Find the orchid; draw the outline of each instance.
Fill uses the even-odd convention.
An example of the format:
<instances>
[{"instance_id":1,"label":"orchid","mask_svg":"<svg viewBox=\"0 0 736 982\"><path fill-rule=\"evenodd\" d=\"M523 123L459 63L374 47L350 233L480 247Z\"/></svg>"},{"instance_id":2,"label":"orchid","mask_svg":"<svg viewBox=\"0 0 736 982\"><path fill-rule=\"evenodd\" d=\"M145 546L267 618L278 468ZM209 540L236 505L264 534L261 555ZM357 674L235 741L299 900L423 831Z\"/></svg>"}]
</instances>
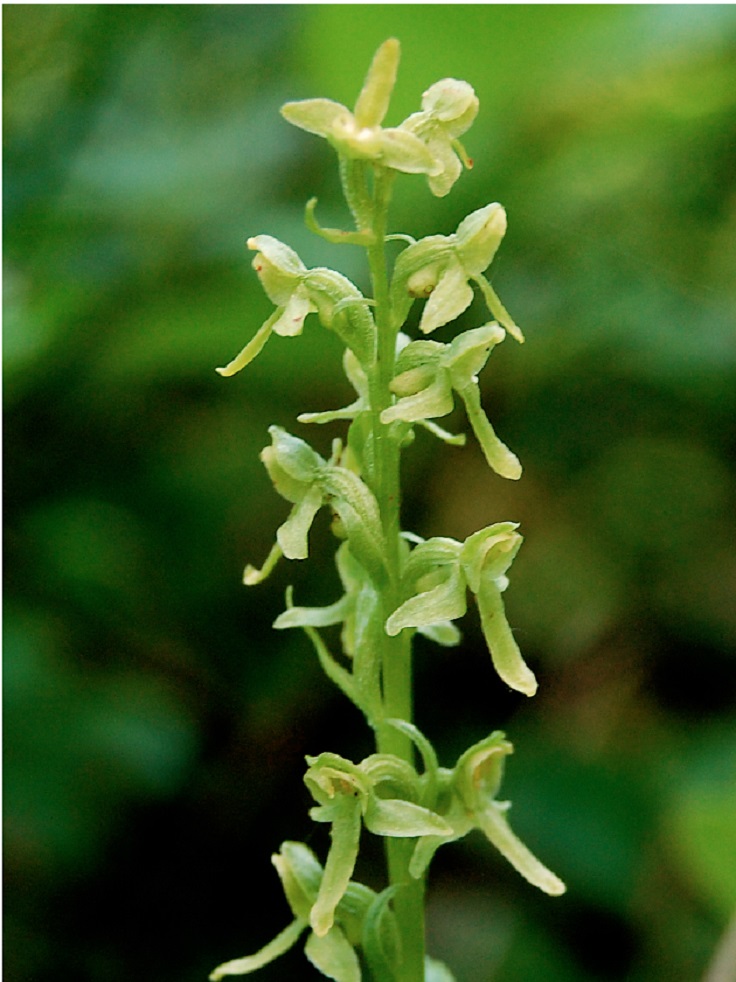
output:
<instances>
[{"instance_id":1,"label":"orchid","mask_svg":"<svg viewBox=\"0 0 736 982\"><path fill-rule=\"evenodd\" d=\"M559 895L565 892L565 884L532 854L510 828L507 817L510 803L496 800L503 776L505 758L514 751L502 732L498 731L474 745L462 754L453 769L438 768L437 810L452 827L452 836L424 836L418 840L410 866L411 872L417 877L423 874L437 849L446 842L455 841L475 829L479 829L486 837L526 880L549 895Z\"/></svg>"},{"instance_id":2,"label":"orchid","mask_svg":"<svg viewBox=\"0 0 736 982\"><path fill-rule=\"evenodd\" d=\"M435 749L413 722L412 641L417 632L445 647L458 646L461 635L456 623L467 611L469 593L474 599L495 672L510 688L531 697L538 683L520 652L503 607L509 569L523 542L516 522L498 521L461 540L440 536L423 538L401 528L402 452L412 445L418 425L455 447L465 444L465 435L446 432L435 421L452 413L458 396L487 462L498 475L515 481L522 474L519 459L498 437L482 405L478 375L505 334L525 340L485 276L506 232L506 211L496 202L474 210L449 234L416 239L404 233L389 234L388 211L397 172L425 174L432 195L445 196L470 161L460 140L478 113L478 99L469 83L446 77L425 90L420 108L397 127L383 127L398 69L399 43L391 38L377 50L353 111L327 98L286 103L281 112L289 122L328 141L337 151L342 189L356 225L347 230L319 225L312 197L304 212L308 229L334 245L365 249L372 290L368 296L335 269L308 266L289 246L264 233L248 239L255 269L274 310L244 348L219 374L234 376L257 356L272 335L298 337L311 314L343 341L343 371L354 393L343 406L298 414L300 424L346 424L344 437L333 439L329 458L279 425L269 427L270 443L259 455L277 492L291 507L261 568L246 566L243 580L249 587L264 581L279 561L308 559L312 525L323 507L331 510L340 593L330 602L312 606L294 604L294 586L286 587L286 609L273 621L275 629L303 629L325 674L365 717L377 750L358 763L331 751L308 757L304 781L315 802L309 817L329 826L329 849L323 866L303 843L285 842L273 860L293 916L291 923L256 954L223 963L210 978L254 972L306 937L305 955L319 972L336 982L455 982L449 969L425 953L423 913L428 866L439 846L479 829L526 880L552 896L564 892L564 885L516 836L507 822L509 803L497 800L505 759L514 749L500 731L472 745L451 768L440 767ZM378 893L352 879L366 832L385 839L388 883ZM442 342L424 337L462 316L479 288L493 319ZM415 299L427 300L419 320L420 339L412 340L405 325ZM392 265L387 242L408 242Z\"/></svg>"},{"instance_id":3,"label":"orchid","mask_svg":"<svg viewBox=\"0 0 736 982\"><path fill-rule=\"evenodd\" d=\"M412 114L401 124L401 128L417 135L426 145L433 157L442 164L442 169L436 174L428 174L429 188L435 196L442 197L448 193L461 173L463 164L469 168L472 164L458 138L468 130L477 115L479 104L473 88L466 82L448 78L435 83L422 95L422 111Z\"/></svg>"},{"instance_id":4,"label":"orchid","mask_svg":"<svg viewBox=\"0 0 736 982\"><path fill-rule=\"evenodd\" d=\"M417 628L442 620L454 620L464 615L467 608L466 593L468 589L475 595L478 604L483 632L497 673L512 688L529 696L534 695L538 686L535 677L524 661L506 619L502 595L508 585L507 571L521 546L522 538L516 531L518 524L507 522L492 525L473 534L463 544L451 538L437 537L419 542L412 551L405 565L402 580L407 599L390 615L386 623L386 632L392 636L407 628Z\"/></svg>"},{"instance_id":5,"label":"orchid","mask_svg":"<svg viewBox=\"0 0 736 982\"><path fill-rule=\"evenodd\" d=\"M507 222L505 209L499 203L492 203L468 215L453 234L429 236L409 245L397 260L392 286L392 300L397 323L403 324L415 298L428 298L418 327L424 334L429 333L460 316L473 301L472 281L478 285L494 318L519 342L523 342L523 335L506 310L483 273L491 263L506 231Z\"/></svg>"},{"instance_id":6,"label":"orchid","mask_svg":"<svg viewBox=\"0 0 736 982\"><path fill-rule=\"evenodd\" d=\"M353 112L343 105L332 100L321 98L286 103L280 111L287 121L308 132L326 138L344 158L372 161L385 167L408 173L442 174L443 165L419 137L402 127L384 129L380 126L388 110L389 101L395 82L400 50L396 39L389 39L380 46L374 58Z\"/></svg>"},{"instance_id":7,"label":"orchid","mask_svg":"<svg viewBox=\"0 0 736 982\"><path fill-rule=\"evenodd\" d=\"M453 390L460 396L465 405L470 423L491 468L503 477L517 480L521 475L521 466L517 458L497 436L481 406L477 374L484 365L493 347L504 339L505 333L497 324L493 323L465 332L446 344L427 340L412 342L403 349L397 360L397 373L390 387L399 398L395 404L382 412L381 419L385 424L400 420L410 423L446 415L453 410Z\"/></svg>"},{"instance_id":8,"label":"orchid","mask_svg":"<svg viewBox=\"0 0 736 982\"><path fill-rule=\"evenodd\" d=\"M227 377L237 374L251 362L262 350L272 333L285 337L301 335L306 317L312 313L317 313L323 326L335 331L362 362L369 364L375 356L375 327L366 301L360 292L347 278L332 270L320 267L307 269L295 251L270 235L259 235L248 239L248 248L257 252L252 264L268 297L276 305L276 309L254 336L231 362L216 371L221 375Z\"/></svg>"}]
</instances>

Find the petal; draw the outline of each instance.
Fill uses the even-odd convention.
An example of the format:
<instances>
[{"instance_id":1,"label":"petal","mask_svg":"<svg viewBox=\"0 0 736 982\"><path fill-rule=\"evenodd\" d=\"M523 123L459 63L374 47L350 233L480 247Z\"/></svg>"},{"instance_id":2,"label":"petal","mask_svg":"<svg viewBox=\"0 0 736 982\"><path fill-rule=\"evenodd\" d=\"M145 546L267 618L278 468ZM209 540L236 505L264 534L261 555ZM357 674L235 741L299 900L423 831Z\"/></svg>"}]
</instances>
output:
<instances>
[{"instance_id":1,"label":"petal","mask_svg":"<svg viewBox=\"0 0 736 982\"><path fill-rule=\"evenodd\" d=\"M563 894L566 889L565 884L553 873L537 859L512 831L505 816L506 809L503 804L491 802L488 808L480 814L476 815L478 826L491 842L526 880L548 894L554 896Z\"/></svg>"},{"instance_id":2,"label":"petal","mask_svg":"<svg viewBox=\"0 0 736 982\"><path fill-rule=\"evenodd\" d=\"M468 384L475 384L477 374L481 371L489 357L493 347L505 339L506 333L497 323L491 323L481 327L464 332L454 338L443 354L442 362L449 370L453 387L459 389Z\"/></svg>"},{"instance_id":3,"label":"petal","mask_svg":"<svg viewBox=\"0 0 736 982\"><path fill-rule=\"evenodd\" d=\"M501 594L494 580L487 576L483 576L477 596L482 628L496 672L510 687L528 696L533 696L537 689L537 682L533 673L524 662L507 620Z\"/></svg>"},{"instance_id":4,"label":"petal","mask_svg":"<svg viewBox=\"0 0 736 982\"><path fill-rule=\"evenodd\" d=\"M467 278L463 269L459 262L453 261L448 264L437 285L426 303L419 326L422 333L428 333L452 321L465 311L473 299L473 291L467 282Z\"/></svg>"},{"instance_id":5,"label":"petal","mask_svg":"<svg viewBox=\"0 0 736 982\"><path fill-rule=\"evenodd\" d=\"M396 404L388 408L381 413L381 422L387 424L396 420L402 420L406 422L414 422L425 419L445 416L451 412L454 404L448 374L440 369L434 381L418 392L400 399Z\"/></svg>"},{"instance_id":6,"label":"petal","mask_svg":"<svg viewBox=\"0 0 736 982\"><path fill-rule=\"evenodd\" d=\"M471 591L476 592L480 589L481 578L485 575L498 582L502 579L511 565L523 542L523 537L516 531L519 527L518 523L508 522L500 522L484 528L469 536L462 545L460 560Z\"/></svg>"},{"instance_id":7,"label":"petal","mask_svg":"<svg viewBox=\"0 0 736 982\"><path fill-rule=\"evenodd\" d=\"M464 615L467 609L466 586L464 578L458 569L449 567L447 578L437 586L430 590L411 597L392 613L388 619L385 628L388 635L394 636L407 627L420 627L458 618Z\"/></svg>"},{"instance_id":8,"label":"petal","mask_svg":"<svg viewBox=\"0 0 736 982\"><path fill-rule=\"evenodd\" d=\"M273 303L278 306L285 306L307 270L297 254L290 247L269 235L259 235L248 239L247 246L257 253L253 260L252 264L266 293Z\"/></svg>"},{"instance_id":9,"label":"petal","mask_svg":"<svg viewBox=\"0 0 736 982\"><path fill-rule=\"evenodd\" d=\"M388 837L401 837L408 838L426 835L437 835L449 838L453 833L452 827L441 817L428 809L414 803L400 799L380 799L371 795L368 800L364 820L367 829L375 834Z\"/></svg>"},{"instance_id":10,"label":"petal","mask_svg":"<svg viewBox=\"0 0 736 982\"><path fill-rule=\"evenodd\" d=\"M469 128L478 110L479 102L471 85L464 81L451 78L444 78L435 83L424 92L422 98L422 109L433 116L442 123L449 123L462 120L465 128L451 135L458 136Z\"/></svg>"},{"instance_id":11,"label":"petal","mask_svg":"<svg viewBox=\"0 0 736 982\"><path fill-rule=\"evenodd\" d=\"M283 629L299 627L320 627L331 626L342 622L350 611L354 602L347 596L343 596L340 600L328 606L322 607L290 607L279 615L272 625L274 629Z\"/></svg>"},{"instance_id":12,"label":"petal","mask_svg":"<svg viewBox=\"0 0 736 982\"><path fill-rule=\"evenodd\" d=\"M322 491L316 486L309 489L303 499L295 505L286 521L280 527L277 531L277 540L285 556L290 559L305 559L308 555L308 534L314 519L323 503Z\"/></svg>"},{"instance_id":13,"label":"petal","mask_svg":"<svg viewBox=\"0 0 736 982\"><path fill-rule=\"evenodd\" d=\"M498 438L481 405L479 387L471 384L457 391L465 405L468 418L488 464L497 473L506 479L516 480L520 478L522 471L522 467L516 455Z\"/></svg>"},{"instance_id":14,"label":"petal","mask_svg":"<svg viewBox=\"0 0 736 982\"><path fill-rule=\"evenodd\" d=\"M458 646L462 638L460 631L452 622L446 620L429 625L424 625L417 628L418 632L427 638L444 647L453 647Z\"/></svg>"},{"instance_id":15,"label":"petal","mask_svg":"<svg viewBox=\"0 0 736 982\"><path fill-rule=\"evenodd\" d=\"M344 124L347 119L352 120L352 113L344 106L331 100L323 98L318 98L285 103L281 108L281 115L290 123L306 131L326 138L331 135L337 123Z\"/></svg>"},{"instance_id":16,"label":"petal","mask_svg":"<svg viewBox=\"0 0 736 982\"><path fill-rule=\"evenodd\" d=\"M361 127L379 126L387 113L391 95L395 84L400 56L400 45L398 39L390 38L380 45L373 58L362 89L356 103L354 113L357 125Z\"/></svg>"},{"instance_id":17,"label":"petal","mask_svg":"<svg viewBox=\"0 0 736 982\"><path fill-rule=\"evenodd\" d=\"M233 360L223 367L215 369L219 374L225 377L230 377L242 370L260 353L274 329L274 325L280 317L282 312L280 307L268 318L254 336Z\"/></svg>"},{"instance_id":18,"label":"petal","mask_svg":"<svg viewBox=\"0 0 736 982\"><path fill-rule=\"evenodd\" d=\"M442 962L427 956L425 958L425 982L456 982L455 978L449 968Z\"/></svg>"},{"instance_id":19,"label":"petal","mask_svg":"<svg viewBox=\"0 0 736 982\"><path fill-rule=\"evenodd\" d=\"M514 337L517 342L524 343L524 336L521 330L515 323L501 302L495 291L484 276L479 275L471 277L480 287L486 301L489 310L493 316L506 331Z\"/></svg>"},{"instance_id":20,"label":"petal","mask_svg":"<svg viewBox=\"0 0 736 982\"><path fill-rule=\"evenodd\" d=\"M310 923L317 936L324 937L333 926L335 910L347 887L353 872L358 853L361 821L361 803L359 798L348 796L341 796L341 800L331 828L331 845L318 895L310 915Z\"/></svg>"},{"instance_id":21,"label":"petal","mask_svg":"<svg viewBox=\"0 0 736 982\"><path fill-rule=\"evenodd\" d=\"M458 244L457 248L461 263L469 276L480 274L489 266L505 234L507 225L506 212L499 203L491 203L467 216L459 225L456 234Z\"/></svg>"},{"instance_id":22,"label":"petal","mask_svg":"<svg viewBox=\"0 0 736 982\"><path fill-rule=\"evenodd\" d=\"M312 851L304 843L287 841L281 844L279 853L272 855L272 862L277 871L286 897L290 907L295 916L307 923L312 906L317 895L323 874L323 869Z\"/></svg>"},{"instance_id":23,"label":"petal","mask_svg":"<svg viewBox=\"0 0 736 982\"><path fill-rule=\"evenodd\" d=\"M304 321L307 315L316 311L316 307L312 304L306 291L303 287L298 287L292 294L287 304L282 310L280 317L273 323L273 331L279 335L288 337L297 336L302 333Z\"/></svg>"},{"instance_id":24,"label":"petal","mask_svg":"<svg viewBox=\"0 0 736 982\"><path fill-rule=\"evenodd\" d=\"M297 918L274 939L256 954L226 962L213 971L209 977L212 982L216 982L225 976L249 974L263 967L290 949L296 942L307 926L307 922Z\"/></svg>"},{"instance_id":25,"label":"petal","mask_svg":"<svg viewBox=\"0 0 736 982\"><path fill-rule=\"evenodd\" d=\"M304 274L307 270L296 252L289 246L272 236L265 234L261 234L248 239L247 245L250 250L260 253L274 266L285 274L294 277L298 277Z\"/></svg>"},{"instance_id":26,"label":"petal","mask_svg":"<svg viewBox=\"0 0 736 982\"><path fill-rule=\"evenodd\" d=\"M408 131L398 128L391 128L380 131L380 150L379 157L383 165L406 173L422 173L430 175L441 173L444 165L436 159L422 140Z\"/></svg>"}]
</instances>

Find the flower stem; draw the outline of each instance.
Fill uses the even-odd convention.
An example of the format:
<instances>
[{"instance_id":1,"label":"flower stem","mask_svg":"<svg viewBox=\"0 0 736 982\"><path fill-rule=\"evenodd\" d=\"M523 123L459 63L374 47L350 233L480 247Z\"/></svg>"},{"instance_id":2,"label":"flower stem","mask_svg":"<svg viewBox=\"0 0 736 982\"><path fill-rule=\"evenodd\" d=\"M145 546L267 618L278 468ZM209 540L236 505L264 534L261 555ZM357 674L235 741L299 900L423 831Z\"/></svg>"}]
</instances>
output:
<instances>
[{"instance_id":1,"label":"flower stem","mask_svg":"<svg viewBox=\"0 0 736 982\"><path fill-rule=\"evenodd\" d=\"M374 313L378 337L376 364L369 380L370 387L373 472L370 477L379 506L386 545L386 559L389 575L382 599L383 623L400 603L400 448L398 441L387 436L387 426L380 421L381 412L391 404L392 396L389 386L395 372L397 331L392 322L385 251L386 225L393 173L381 167L375 167L373 177L372 229L375 242L367 248L375 304ZM389 885L399 887L395 896L394 907L400 933L402 954L401 973L402 982L424 982L424 879L413 879L408 870L415 840L390 837L386 839ZM381 635L381 653L384 718L412 719L412 674L410 633L404 632L390 638L384 631ZM377 737L378 752L393 754L412 764L414 755L413 746L405 734L392 727L379 727Z\"/></svg>"}]
</instances>

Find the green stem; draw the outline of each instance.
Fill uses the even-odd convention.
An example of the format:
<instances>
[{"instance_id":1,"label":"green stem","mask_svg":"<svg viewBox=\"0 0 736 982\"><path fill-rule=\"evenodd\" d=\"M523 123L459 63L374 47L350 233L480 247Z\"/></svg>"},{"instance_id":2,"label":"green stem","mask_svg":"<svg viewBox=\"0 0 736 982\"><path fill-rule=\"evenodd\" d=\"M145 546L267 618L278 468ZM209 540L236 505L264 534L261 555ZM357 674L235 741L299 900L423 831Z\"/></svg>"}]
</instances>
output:
<instances>
[{"instance_id":1,"label":"green stem","mask_svg":"<svg viewBox=\"0 0 736 982\"><path fill-rule=\"evenodd\" d=\"M386 558L389 576L382 600L384 621L400 605L400 448L397 441L386 437L386 425L380 421L380 413L392 403L390 387L395 371L397 332L392 323L385 249L386 225L393 173L376 166L373 176L372 228L374 243L367 248L375 304L374 313L378 337L376 364L369 377L374 471L368 476L379 505L387 552ZM401 982L424 982L424 880L411 878L408 868L415 842L411 839L386 838L389 883L398 887L394 903L402 944ZM392 638L383 632L381 636L381 653L384 718L412 719L412 672L410 634L404 631ZM378 752L393 754L413 764L414 753L412 743L405 734L392 727L379 727L377 735ZM364 169L359 178L364 189L367 185ZM355 196L363 198L359 189Z\"/></svg>"}]
</instances>

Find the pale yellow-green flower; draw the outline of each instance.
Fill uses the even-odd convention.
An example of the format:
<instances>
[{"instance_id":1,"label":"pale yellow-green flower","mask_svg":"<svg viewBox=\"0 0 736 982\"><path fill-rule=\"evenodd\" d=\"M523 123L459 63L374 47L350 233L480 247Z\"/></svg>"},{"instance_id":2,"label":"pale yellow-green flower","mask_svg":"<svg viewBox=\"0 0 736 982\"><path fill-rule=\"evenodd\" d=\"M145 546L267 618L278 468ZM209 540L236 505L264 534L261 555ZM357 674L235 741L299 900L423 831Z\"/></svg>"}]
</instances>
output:
<instances>
[{"instance_id":1,"label":"pale yellow-green flower","mask_svg":"<svg viewBox=\"0 0 736 982\"><path fill-rule=\"evenodd\" d=\"M443 166L439 172L428 176L429 188L435 196L442 197L448 193L461 173L463 164L467 167L473 166L458 138L469 129L477 115L479 104L473 89L467 82L447 77L435 83L422 96L422 111L410 115L400 127L418 136L426 145L432 155Z\"/></svg>"},{"instance_id":2,"label":"pale yellow-green flower","mask_svg":"<svg viewBox=\"0 0 736 982\"><path fill-rule=\"evenodd\" d=\"M318 98L286 103L280 111L287 121L304 130L327 139L344 158L372 161L386 167L408 173L442 174L443 165L418 136L404 128L382 128L396 76L400 54L400 45L396 39L389 39L381 45L375 55L353 112L340 103L324 98Z\"/></svg>"},{"instance_id":3,"label":"pale yellow-green flower","mask_svg":"<svg viewBox=\"0 0 736 982\"><path fill-rule=\"evenodd\" d=\"M498 323L519 342L524 342L523 334L503 306L492 287L483 274L493 259L505 234L507 225L506 213L501 204L492 203L471 213L460 224L455 233L447 236L437 235L426 237L408 246L397 260L392 286L392 300L395 320L401 327L415 298L428 298L419 325L422 333L429 333L459 317L470 305L473 299L472 281L479 286L490 311Z\"/></svg>"}]
</instances>

